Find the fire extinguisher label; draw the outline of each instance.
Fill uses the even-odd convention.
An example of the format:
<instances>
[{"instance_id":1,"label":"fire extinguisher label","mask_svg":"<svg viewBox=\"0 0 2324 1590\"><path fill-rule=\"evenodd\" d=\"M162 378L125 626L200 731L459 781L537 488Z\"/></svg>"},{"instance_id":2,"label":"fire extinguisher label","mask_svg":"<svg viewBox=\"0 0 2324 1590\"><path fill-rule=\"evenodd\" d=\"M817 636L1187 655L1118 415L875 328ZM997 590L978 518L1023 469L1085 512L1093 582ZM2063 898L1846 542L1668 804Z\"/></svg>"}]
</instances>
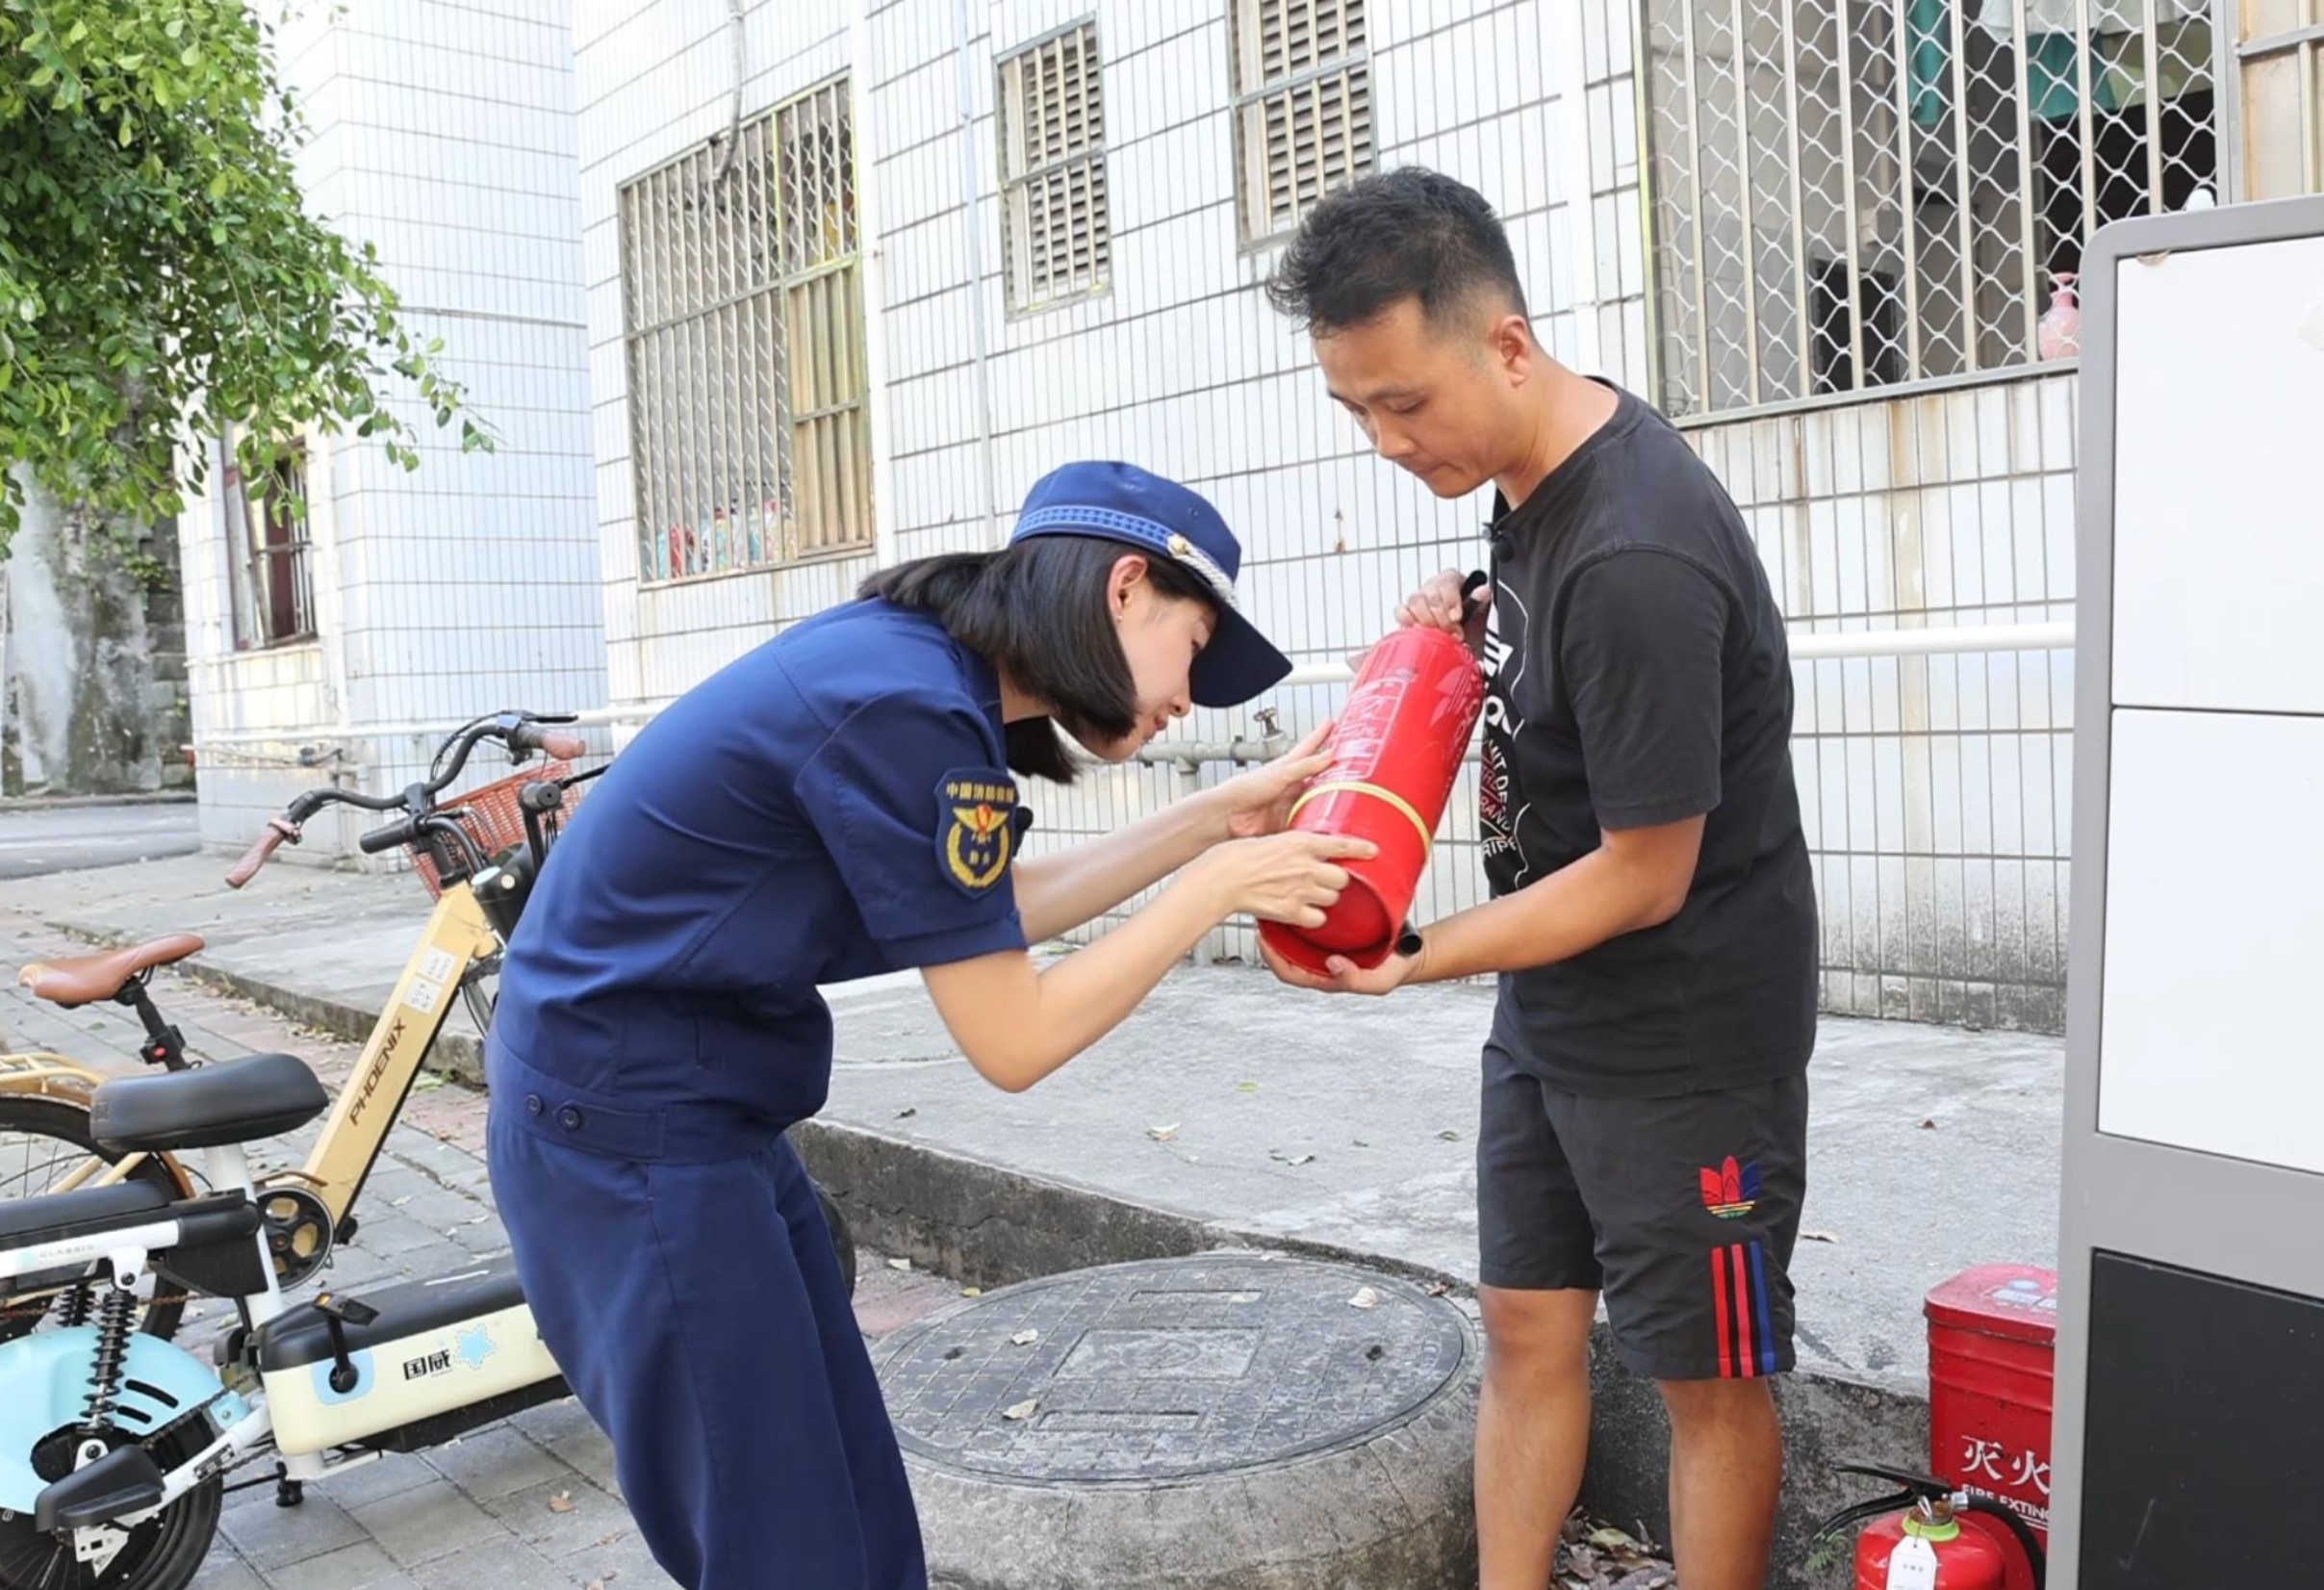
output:
<instances>
[{"instance_id":1,"label":"fire extinguisher label","mask_svg":"<svg viewBox=\"0 0 2324 1590\"><path fill-rule=\"evenodd\" d=\"M1934 1547L1927 1540L1915 1535L1906 1535L1890 1557L1885 1584L1887 1590L1937 1590L1940 1560Z\"/></svg>"},{"instance_id":2,"label":"fire extinguisher label","mask_svg":"<svg viewBox=\"0 0 2324 1590\"><path fill-rule=\"evenodd\" d=\"M1336 759L1319 782L1371 779L1378 770L1387 733L1414 676L1407 669L1373 680L1347 700L1333 732L1332 747Z\"/></svg>"}]
</instances>

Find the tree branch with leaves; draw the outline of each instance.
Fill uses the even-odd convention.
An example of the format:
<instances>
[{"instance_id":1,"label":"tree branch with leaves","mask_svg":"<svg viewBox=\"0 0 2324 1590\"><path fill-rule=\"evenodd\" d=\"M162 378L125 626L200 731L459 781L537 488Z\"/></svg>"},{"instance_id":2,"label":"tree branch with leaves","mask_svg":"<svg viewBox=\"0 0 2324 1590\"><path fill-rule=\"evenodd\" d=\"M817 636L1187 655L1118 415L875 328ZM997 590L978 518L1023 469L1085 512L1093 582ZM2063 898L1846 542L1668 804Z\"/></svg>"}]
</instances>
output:
<instances>
[{"instance_id":1,"label":"tree branch with leaves","mask_svg":"<svg viewBox=\"0 0 2324 1590\"><path fill-rule=\"evenodd\" d=\"M283 440L306 424L375 438L401 468L418 467L418 436L388 400L406 382L443 429L457 422L463 450L490 449L492 436L464 411L462 390L436 363L442 345L412 333L370 244L352 243L304 208L294 164L304 122L277 72L272 31L245 0L0 0L0 557L23 506L16 464L61 501L87 507L102 522L146 525L180 511L179 440L239 431L243 477L258 477ZM192 484L199 486L207 449L186 449Z\"/></svg>"}]
</instances>

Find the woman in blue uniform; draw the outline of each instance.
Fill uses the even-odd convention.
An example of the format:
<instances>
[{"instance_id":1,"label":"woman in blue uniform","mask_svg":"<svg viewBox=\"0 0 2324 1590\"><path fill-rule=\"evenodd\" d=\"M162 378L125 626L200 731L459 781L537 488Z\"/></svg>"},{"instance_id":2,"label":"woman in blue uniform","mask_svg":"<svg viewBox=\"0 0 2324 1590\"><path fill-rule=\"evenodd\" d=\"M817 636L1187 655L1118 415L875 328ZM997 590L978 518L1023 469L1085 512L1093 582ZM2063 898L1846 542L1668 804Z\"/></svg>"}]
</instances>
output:
<instances>
[{"instance_id":1,"label":"woman in blue uniform","mask_svg":"<svg viewBox=\"0 0 2324 1590\"><path fill-rule=\"evenodd\" d=\"M1099 757L1120 760L1192 706L1239 705L1282 680L1289 664L1235 608L1239 543L1197 494L1123 464L1073 464L1036 483L1003 551L934 557L877 574L858 600L800 624L728 666L664 710L611 765L562 838L507 953L488 1051L491 1178L540 1331L585 1406L612 1437L621 1487L656 1559L680 1583L705 1590L922 1590L927 1572L902 1461L812 1189L782 1131L823 1105L831 1068L831 1021L817 985L916 966L958 1048L985 1078L1011 1091L1032 1086L1120 1022L1213 926L1233 912L1316 925L1366 846L1279 831L1295 792L1325 764L1315 743L1103 839L1021 861L1017 774L1071 779L1061 730ZM1097 916L1175 871L1170 886L1096 943L1042 971L1025 949Z\"/></svg>"}]
</instances>

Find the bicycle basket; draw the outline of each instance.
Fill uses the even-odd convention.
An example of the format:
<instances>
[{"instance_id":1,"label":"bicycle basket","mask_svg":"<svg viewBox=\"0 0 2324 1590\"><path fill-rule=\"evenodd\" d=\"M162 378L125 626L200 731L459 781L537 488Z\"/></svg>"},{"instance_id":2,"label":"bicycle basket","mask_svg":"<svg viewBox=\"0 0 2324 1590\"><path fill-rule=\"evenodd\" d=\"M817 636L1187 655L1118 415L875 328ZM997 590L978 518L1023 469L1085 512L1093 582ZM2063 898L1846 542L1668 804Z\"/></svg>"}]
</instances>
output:
<instances>
[{"instance_id":1,"label":"bicycle basket","mask_svg":"<svg viewBox=\"0 0 2324 1590\"><path fill-rule=\"evenodd\" d=\"M501 850L527 843L524 816L517 796L526 783L568 777L572 770L569 763L546 758L514 775L446 799L445 807L462 811L461 826L488 860ZM437 867L423 845L409 848L415 872L432 899L441 897L442 888ZM587 786L583 784L567 788L562 808L546 821L568 822Z\"/></svg>"}]
</instances>

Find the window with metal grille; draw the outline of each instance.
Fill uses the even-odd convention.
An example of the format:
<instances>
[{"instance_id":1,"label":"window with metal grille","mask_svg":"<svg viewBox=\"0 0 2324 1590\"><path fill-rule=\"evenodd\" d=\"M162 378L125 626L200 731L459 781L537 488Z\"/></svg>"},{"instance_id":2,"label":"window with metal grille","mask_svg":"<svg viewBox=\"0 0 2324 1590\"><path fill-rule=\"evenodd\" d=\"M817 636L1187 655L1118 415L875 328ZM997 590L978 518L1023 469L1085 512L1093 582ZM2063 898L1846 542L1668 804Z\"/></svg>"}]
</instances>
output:
<instances>
[{"instance_id":1,"label":"window with metal grille","mask_svg":"<svg viewBox=\"0 0 2324 1590\"><path fill-rule=\"evenodd\" d=\"M254 489L243 492L246 533L244 577L247 604L241 628L243 648L265 648L316 637L307 496L306 451L302 443L292 443L277 456Z\"/></svg>"},{"instance_id":2,"label":"window with metal grille","mask_svg":"<svg viewBox=\"0 0 2324 1590\"><path fill-rule=\"evenodd\" d=\"M1370 170L1375 162L1365 0L1231 0L1235 76L1235 115L1241 234L1246 242L1265 241L1295 229L1304 211L1325 192Z\"/></svg>"},{"instance_id":3,"label":"window with metal grille","mask_svg":"<svg viewBox=\"0 0 2324 1590\"><path fill-rule=\"evenodd\" d=\"M2235 53L2240 86L2240 141L2245 199L2261 200L2324 191L2324 0L2239 0L2240 35Z\"/></svg>"},{"instance_id":4,"label":"window with metal grille","mask_svg":"<svg viewBox=\"0 0 2324 1590\"><path fill-rule=\"evenodd\" d=\"M1094 23L1085 21L1004 59L999 65L999 103L1005 205L1004 264L1010 308L1022 313L1103 291L1111 277L1101 72Z\"/></svg>"},{"instance_id":5,"label":"window with metal grille","mask_svg":"<svg viewBox=\"0 0 2324 1590\"><path fill-rule=\"evenodd\" d=\"M2075 281L2086 239L2109 220L2214 200L2219 185L2210 0L1644 0L1656 359L1662 405L1674 414L1699 414L1991 372L2077 352Z\"/></svg>"},{"instance_id":6,"label":"window with metal grille","mask_svg":"<svg viewBox=\"0 0 2324 1590\"><path fill-rule=\"evenodd\" d=\"M619 197L634 473L643 579L662 581L719 575L869 546L873 531L855 171L847 80L839 79L743 123L733 140L717 139L624 186Z\"/></svg>"}]
</instances>

